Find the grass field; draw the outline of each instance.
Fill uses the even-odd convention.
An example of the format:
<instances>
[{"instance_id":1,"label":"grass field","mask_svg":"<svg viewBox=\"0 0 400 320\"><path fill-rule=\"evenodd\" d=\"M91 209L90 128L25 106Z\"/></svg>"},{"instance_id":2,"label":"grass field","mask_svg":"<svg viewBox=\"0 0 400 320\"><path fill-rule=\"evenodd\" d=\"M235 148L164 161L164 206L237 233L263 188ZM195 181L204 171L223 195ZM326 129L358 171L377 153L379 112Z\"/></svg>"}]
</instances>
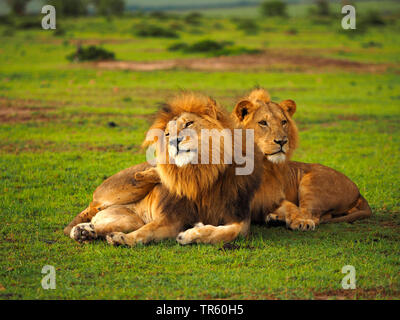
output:
<instances>
[{"instance_id":1,"label":"grass field","mask_svg":"<svg viewBox=\"0 0 400 320\"><path fill-rule=\"evenodd\" d=\"M56 35L39 27L25 30L0 24L0 299L320 299L400 299L400 182L400 93L399 89L400 25L394 10L384 26L367 28L366 33L350 36L339 30L340 21L330 20L323 24L303 18L289 19L257 19L258 33L247 35L236 27L234 20L229 17L202 18L200 25L187 25L181 18L153 21L164 26L179 23L179 39L139 38L133 34L134 25L152 19L144 17L116 19L94 18L58 19L65 35ZM293 232L280 227L252 226L250 237L236 240L233 249L207 245L180 246L173 240L132 248L112 247L101 241L81 245L64 236L62 230L91 200L92 191L107 177L146 158L140 145L160 102L182 89L198 91L211 95L231 111L236 100L258 83L269 90L274 100L294 99L299 107L294 119L299 123L301 143L294 160L322 163L339 170L355 181L373 209L374 218L352 224L321 225L314 232ZM75 43L94 43L114 52L119 60L139 62L174 59L207 59L208 53L169 52L166 47L178 41L192 42L209 38L216 40L231 40L238 46L261 49L274 56L287 55L291 57L275 65L255 70L195 70L180 68L168 70L138 71L101 69L95 64L71 63L64 57L75 50ZM57 289L44 291L41 286L43 265L54 265L57 273ZM341 268L351 264L356 268L357 290L343 290ZM324 59L314 66L312 60L318 58ZM351 68L342 61L357 63Z\"/></svg>"}]
</instances>

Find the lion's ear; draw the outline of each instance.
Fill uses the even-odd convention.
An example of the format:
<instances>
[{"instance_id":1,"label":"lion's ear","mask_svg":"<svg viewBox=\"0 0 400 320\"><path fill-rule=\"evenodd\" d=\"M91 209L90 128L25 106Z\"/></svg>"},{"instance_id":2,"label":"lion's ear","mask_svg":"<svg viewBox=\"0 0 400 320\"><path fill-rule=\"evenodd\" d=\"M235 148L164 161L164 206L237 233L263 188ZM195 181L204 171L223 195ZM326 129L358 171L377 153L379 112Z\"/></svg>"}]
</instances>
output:
<instances>
[{"instance_id":1,"label":"lion's ear","mask_svg":"<svg viewBox=\"0 0 400 320\"><path fill-rule=\"evenodd\" d=\"M252 102L248 100L240 100L242 101L238 102L234 109L234 115L241 121L243 121L245 117L249 114L251 109L253 106Z\"/></svg>"},{"instance_id":2,"label":"lion's ear","mask_svg":"<svg viewBox=\"0 0 400 320\"><path fill-rule=\"evenodd\" d=\"M290 100L285 100L279 103L280 106L292 117L293 115L296 111L296 103L292 100L288 99Z\"/></svg>"}]
</instances>

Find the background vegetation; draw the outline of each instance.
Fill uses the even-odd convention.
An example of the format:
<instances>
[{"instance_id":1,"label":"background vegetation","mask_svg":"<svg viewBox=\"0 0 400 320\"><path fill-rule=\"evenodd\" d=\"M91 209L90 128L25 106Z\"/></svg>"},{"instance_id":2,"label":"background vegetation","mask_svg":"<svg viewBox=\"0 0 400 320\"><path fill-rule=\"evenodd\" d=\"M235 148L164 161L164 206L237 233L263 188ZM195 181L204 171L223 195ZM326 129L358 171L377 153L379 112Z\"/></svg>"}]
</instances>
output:
<instances>
[{"instance_id":1,"label":"background vegetation","mask_svg":"<svg viewBox=\"0 0 400 320\"><path fill-rule=\"evenodd\" d=\"M310 298L315 299L398 299L400 295L399 255L400 133L399 55L400 5L394 1L356 2L357 20L361 27L355 31L341 29L340 2L323 11L313 2L286 2L284 15L266 16L259 5L215 9L216 3L226 7L229 1L196 1L203 9L181 7L181 11L149 11L150 7L161 8L165 1L126 1L124 13L106 8L95 12L97 2L83 8L83 16L67 15L58 17L56 30L41 30L41 15L33 14L40 5L37 1L28 2L25 13L0 16L0 299L260 299ZM83 245L75 243L62 234L63 227L90 202L93 190L107 177L129 166L144 161L144 152L139 147L160 103L183 88L210 94L230 110L236 101L255 85L261 85L270 90L273 100L294 99L299 106L295 117L300 129L301 144L295 156L296 160L322 163L341 171L355 181L375 212L374 218L352 224L322 225L313 232L291 232L282 227L252 226L250 237L236 240L232 246L195 245L182 248L174 240L132 248L112 247L101 241ZM55 266L57 273L57 290L42 290L42 267L47 264ZM357 290L342 290L342 267L349 264L356 267ZM152 33L142 34L138 26L155 26ZM147 7L143 11L133 10L133 3ZM179 6L188 1L174 0L168 4ZM9 12L4 2L0 2L4 13ZM170 31L175 37L165 37Z\"/></svg>"}]
</instances>

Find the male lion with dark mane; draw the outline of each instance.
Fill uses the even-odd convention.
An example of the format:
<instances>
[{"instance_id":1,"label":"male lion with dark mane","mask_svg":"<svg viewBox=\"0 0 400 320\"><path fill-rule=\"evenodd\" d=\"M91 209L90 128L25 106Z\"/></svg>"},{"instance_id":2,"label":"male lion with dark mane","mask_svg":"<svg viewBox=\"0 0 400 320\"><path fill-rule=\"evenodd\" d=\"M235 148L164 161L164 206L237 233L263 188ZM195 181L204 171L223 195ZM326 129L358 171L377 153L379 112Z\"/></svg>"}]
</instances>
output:
<instances>
[{"instance_id":1,"label":"male lion with dark mane","mask_svg":"<svg viewBox=\"0 0 400 320\"><path fill-rule=\"evenodd\" d=\"M250 218L250 203L261 181L262 169L262 153L257 147L245 157L253 157L254 168L249 175L237 175L237 169L244 167L237 163L235 159L229 162L222 161L204 164L196 160L199 155L213 155L213 141L209 140L203 148L201 130L206 129L218 132L226 130L233 135L234 131L238 127L229 114L218 106L214 100L203 96L186 93L173 99L158 115L149 132L161 132L163 137L145 142L145 146L155 142L157 161L165 156L167 161L158 161L156 169L147 164L141 164L124 170L109 178L95 190L93 197L93 202L66 227L65 232L73 239L81 242L103 237L111 244L116 245L120 244L133 246L138 243L146 243L167 238L176 238L180 244L197 243L215 243L232 241L239 235L245 235L249 232ZM235 147L226 143L219 144L220 160L227 155L233 155ZM196 140L185 134L185 130L190 130L196 134ZM246 141L241 137L242 148Z\"/></svg>"},{"instance_id":2,"label":"male lion with dark mane","mask_svg":"<svg viewBox=\"0 0 400 320\"><path fill-rule=\"evenodd\" d=\"M263 163L264 169L263 180L251 204L252 221L264 221L275 220L284 221L289 228L305 230L314 229L317 224L324 222L352 222L358 219L370 217L372 213L368 203L360 193L358 187L347 177L334 169L318 164L312 164L290 161L290 158L298 143L298 131L292 117L296 110L296 103L291 100L286 100L278 104L271 101L268 93L263 89L254 89L249 96L237 103L232 114L244 128L254 129L255 142L264 154Z\"/></svg>"}]
</instances>

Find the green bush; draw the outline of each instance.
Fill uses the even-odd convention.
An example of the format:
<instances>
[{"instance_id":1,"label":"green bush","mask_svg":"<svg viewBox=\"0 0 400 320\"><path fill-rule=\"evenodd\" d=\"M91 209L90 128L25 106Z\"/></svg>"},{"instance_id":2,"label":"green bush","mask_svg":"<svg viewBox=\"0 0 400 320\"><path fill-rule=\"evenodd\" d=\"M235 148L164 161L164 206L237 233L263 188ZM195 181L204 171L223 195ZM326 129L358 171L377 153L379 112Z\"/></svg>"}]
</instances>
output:
<instances>
[{"instance_id":1,"label":"green bush","mask_svg":"<svg viewBox=\"0 0 400 320\"><path fill-rule=\"evenodd\" d=\"M31 29L41 29L41 18L39 17L24 17L22 18L17 20L17 24L16 25L17 29L22 29L26 30Z\"/></svg>"},{"instance_id":2,"label":"green bush","mask_svg":"<svg viewBox=\"0 0 400 320\"><path fill-rule=\"evenodd\" d=\"M223 41L219 42L212 40L202 40L189 45L185 50L188 52L213 52L224 49L227 46L232 44L232 42Z\"/></svg>"},{"instance_id":3,"label":"green bush","mask_svg":"<svg viewBox=\"0 0 400 320\"><path fill-rule=\"evenodd\" d=\"M184 17L184 19L185 23L193 25L197 25L201 24L201 18L204 16L201 13L197 12L192 12L188 14Z\"/></svg>"},{"instance_id":4,"label":"green bush","mask_svg":"<svg viewBox=\"0 0 400 320\"><path fill-rule=\"evenodd\" d=\"M234 22L235 23L238 30L242 30L243 31L247 34L254 34L258 33L259 29L259 27L257 23L252 19L248 19L242 18L244 19L235 19Z\"/></svg>"},{"instance_id":5,"label":"green bush","mask_svg":"<svg viewBox=\"0 0 400 320\"><path fill-rule=\"evenodd\" d=\"M371 10L364 14L366 15L361 17L361 22L366 25L371 26L382 26L386 24L383 18L378 11Z\"/></svg>"},{"instance_id":6,"label":"green bush","mask_svg":"<svg viewBox=\"0 0 400 320\"><path fill-rule=\"evenodd\" d=\"M287 5L283 1L275 0L269 0L271 1L266 1L261 4L261 11L264 16L287 16L287 11L286 13Z\"/></svg>"},{"instance_id":7,"label":"green bush","mask_svg":"<svg viewBox=\"0 0 400 320\"><path fill-rule=\"evenodd\" d=\"M110 60L114 60L115 58L115 54L102 48L91 45L93 46L84 47L78 46L77 51L67 56L67 59L71 61L79 61L77 62L86 61L93 61Z\"/></svg>"},{"instance_id":8,"label":"green bush","mask_svg":"<svg viewBox=\"0 0 400 320\"><path fill-rule=\"evenodd\" d=\"M138 24L134 26L134 33L136 36L143 37L153 37L172 38L179 38L179 36L177 32L169 28L151 24Z\"/></svg>"},{"instance_id":9,"label":"green bush","mask_svg":"<svg viewBox=\"0 0 400 320\"><path fill-rule=\"evenodd\" d=\"M207 53L213 56L230 55L235 55L247 53L248 54L260 53L261 51L257 49L250 49L243 47L235 47L233 42L229 41L220 41L220 42L212 40L202 40L192 44L188 44L183 42L176 43L168 47L168 50L173 51L181 51L187 53Z\"/></svg>"},{"instance_id":10,"label":"green bush","mask_svg":"<svg viewBox=\"0 0 400 320\"><path fill-rule=\"evenodd\" d=\"M0 21L0 25L10 26L14 26L15 25L15 21L11 15L9 15L1 17Z\"/></svg>"}]
</instances>

